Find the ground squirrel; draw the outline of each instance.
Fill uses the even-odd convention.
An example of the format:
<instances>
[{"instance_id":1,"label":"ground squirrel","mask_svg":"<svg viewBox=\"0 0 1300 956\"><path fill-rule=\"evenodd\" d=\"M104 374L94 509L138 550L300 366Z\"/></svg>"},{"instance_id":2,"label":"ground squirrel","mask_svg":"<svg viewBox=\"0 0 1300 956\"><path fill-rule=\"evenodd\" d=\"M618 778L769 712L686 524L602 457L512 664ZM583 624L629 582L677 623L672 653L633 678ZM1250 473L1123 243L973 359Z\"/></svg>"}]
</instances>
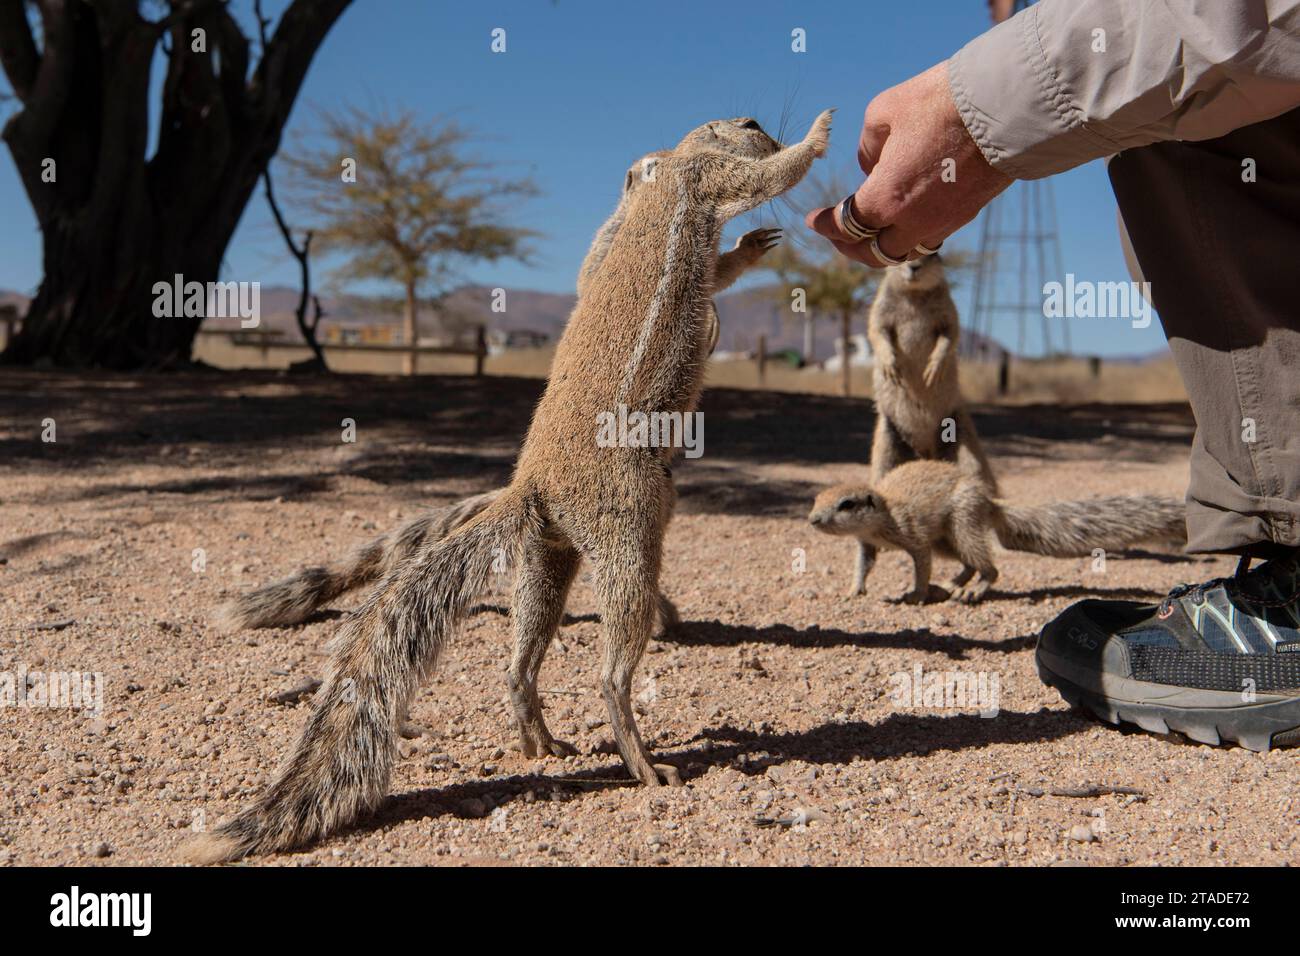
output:
<instances>
[{"instance_id":1,"label":"ground squirrel","mask_svg":"<svg viewBox=\"0 0 1300 956\"><path fill-rule=\"evenodd\" d=\"M395 723L410 697L436 664L439 652L502 556L518 562L513 606L517 643L507 679L527 753L552 753L556 743L545 726L535 681L581 558L591 561L605 644L601 686L618 750L632 775L648 786L679 781L675 768L654 765L637 729L631 706L632 678L653 626L664 527L676 498L666 461L673 449L605 446L596 441L598 417L622 405L644 412L692 413L701 391L708 342L707 301L714 288L720 231L725 223L797 186L828 145L831 113L821 113L801 143L782 149L753 119L719 120L697 128L656 165L655 176L635 189L603 264L590 276L564 334L510 483L484 510L442 540L430 542L385 578L339 630L327 674L294 752L260 800L233 819L191 840L185 852L194 860L208 862L300 845L339 828L375 807L385 797L395 754Z\"/></svg>"},{"instance_id":2,"label":"ground squirrel","mask_svg":"<svg viewBox=\"0 0 1300 956\"><path fill-rule=\"evenodd\" d=\"M286 578L245 593L223 604L217 611L216 623L222 630L285 627L304 622L332 599L382 577L416 552L426 540L439 540L486 508L500 493L500 489L467 498L447 507L428 509L393 531L364 543L339 561L328 565L307 567ZM598 230L581 267L577 285L578 297L599 269L627 214L628 200L640 183L653 179L656 162L672 153L668 149L647 154L627 169L618 206ZM732 250L719 255L713 285L714 294L728 287L780 240L780 229L755 229L741 236ZM674 603L661 592L658 597L659 628L665 631L680 622ZM710 302L712 328L709 351L717 344L718 332L716 311Z\"/></svg>"},{"instance_id":3,"label":"ground squirrel","mask_svg":"<svg viewBox=\"0 0 1300 956\"><path fill-rule=\"evenodd\" d=\"M976 603L998 577L987 538L990 529L1005 548L1054 557L1088 556L1097 549L1121 550L1146 541L1186 542L1185 509L1181 501L1155 496L1104 497L1028 507L1013 506L995 497L985 480L949 462L914 461L897 466L872 486L847 484L826 489L817 496L808 520L821 532L858 538L860 548L851 596L863 593L863 584L879 549L897 549L909 553L915 568L914 588L902 599L911 604L935 599L930 586L932 551L959 560L964 567L953 580L952 600Z\"/></svg>"},{"instance_id":4,"label":"ground squirrel","mask_svg":"<svg viewBox=\"0 0 1300 956\"><path fill-rule=\"evenodd\" d=\"M868 337L873 353L873 386L877 420L872 444L870 465L872 481L880 481L891 469L908 460L929 459L957 461L964 469L981 475L995 489L993 473L961 396L958 383L957 349L960 331L958 317L939 254L931 254L887 269L873 302L868 319Z\"/></svg>"}]
</instances>

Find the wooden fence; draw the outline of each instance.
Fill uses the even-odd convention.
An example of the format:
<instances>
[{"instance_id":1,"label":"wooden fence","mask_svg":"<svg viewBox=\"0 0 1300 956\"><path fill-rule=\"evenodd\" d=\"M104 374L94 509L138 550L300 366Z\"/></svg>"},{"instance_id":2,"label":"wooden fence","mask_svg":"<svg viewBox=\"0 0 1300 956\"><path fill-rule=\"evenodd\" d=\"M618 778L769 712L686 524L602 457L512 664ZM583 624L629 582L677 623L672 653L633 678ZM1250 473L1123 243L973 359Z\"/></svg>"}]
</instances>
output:
<instances>
[{"instance_id":1,"label":"wooden fence","mask_svg":"<svg viewBox=\"0 0 1300 956\"><path fill-rule=\"evenodd\" d=\"M384 353L403 356L405 374L417 374L419 355L463 355L474 359L474 376L479 377L484 374L484 363L488 353L485 326L477 326L473 346L430 346L414 344L320 343L323 351ZM272 347L308 348L305 341L287 336L283 330L225 330L199 329L199 336L227 338L231 345L258 348L265 363Z\"/></svg>"}]
</instances>

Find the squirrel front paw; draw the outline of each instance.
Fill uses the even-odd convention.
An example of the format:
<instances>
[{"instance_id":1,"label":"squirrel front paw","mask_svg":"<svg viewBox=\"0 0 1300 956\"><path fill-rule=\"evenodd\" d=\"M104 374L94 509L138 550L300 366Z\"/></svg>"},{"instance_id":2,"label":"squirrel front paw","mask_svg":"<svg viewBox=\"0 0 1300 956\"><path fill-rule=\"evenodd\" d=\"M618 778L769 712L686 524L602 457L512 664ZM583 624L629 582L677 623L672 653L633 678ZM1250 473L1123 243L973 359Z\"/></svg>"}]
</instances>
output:
<instances>
[{"instance_id":1,"label":"squirrel front paw","mask_svg":"<svg viewBox=\"0 0 1300 956\"><path fill-rule=\"evenodd\" d=\"M941 373L942 366L939 362L927 365L923 373L923 381L926 388L933 388L938 381Z\"/></svg>"},{"instance_id":2,"label":"squirrel front paw","mask_svg":"<svg viewBox=\"0 0 1300 956\"><path fill-rule=\"evenodd\" d=\"M979 603L989 590L990 586L988 580L975 580L956 588L949 597L950 601L967 604Z\"/></svg>"},{"instance_id":3,"label":"squirrel front paw","mask_svg":"<svg viewBox=\"0 0 1300 956\"><path fill-rule=\"evenodd\" d=\"M822 112L814 121L803 142L811 147L815 157L822 157L828 148L832 117L835 109L829 109Z\"/></svg>"},{"instance_id":4,"label":"squirrel front paw","mask_svg":"<svg viewBox=\"0 0 1300 956\"><path fill-rule=\"evenodd\" d=\"M745 254L747 258L756 261L779 243L782 237L782 230L778 228L759 228L746 233L737 240L735 249Z\"/></svg>"}]
</instances>

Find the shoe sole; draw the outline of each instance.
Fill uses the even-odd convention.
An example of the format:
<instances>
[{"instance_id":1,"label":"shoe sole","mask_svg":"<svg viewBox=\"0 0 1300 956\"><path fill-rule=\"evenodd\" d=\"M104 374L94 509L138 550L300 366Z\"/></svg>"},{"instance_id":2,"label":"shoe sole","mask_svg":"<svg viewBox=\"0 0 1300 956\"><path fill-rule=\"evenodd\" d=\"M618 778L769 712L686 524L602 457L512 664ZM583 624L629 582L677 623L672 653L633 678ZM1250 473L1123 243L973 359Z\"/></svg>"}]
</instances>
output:
<instances>
[{"instance_id":1,"label":"shoe sole","mask_svg":"<svg viewBox=\"0 0 1300 956\"><path fill-rule=\"evenodd\" d=\"M1035 656L1041 681L1057 690L1070 707L1088 712L1111 724L1128 723L1155 734L1178 732L1197 742L1211 745L1236 744L1255 753L1300 744L1300 696L1259 693L1252 703L1243 702L1239 693L1176 687L1133 680L1084 669L1043 649L1040 644Z\"/></svg>"}]
</instances>

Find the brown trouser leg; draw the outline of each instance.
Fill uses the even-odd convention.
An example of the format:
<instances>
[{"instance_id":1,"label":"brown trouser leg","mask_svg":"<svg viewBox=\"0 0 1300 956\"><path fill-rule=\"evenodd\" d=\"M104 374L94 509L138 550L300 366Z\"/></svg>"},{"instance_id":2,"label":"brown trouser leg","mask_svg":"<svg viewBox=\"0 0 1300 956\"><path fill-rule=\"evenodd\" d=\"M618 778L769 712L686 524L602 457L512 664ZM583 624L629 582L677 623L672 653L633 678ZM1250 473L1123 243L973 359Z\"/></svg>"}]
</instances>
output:
<instances>
[{"instance_id":1,"label":"brown trouser leg","mask_svg":"<svg viewBox=\"0 0 1300 956\"><path fill-rule=\"evenodd\" d=\"M1267 122L1248 126L1213 141L1157 144L1121 153L1110 162L1109 173L1127 230L1190 398L1197 425L1191 458L1188 510L1189 552L1235 552L1264 558L1300 544L1300 258L1300 109Z\"/></svg>"}]
</instances>

